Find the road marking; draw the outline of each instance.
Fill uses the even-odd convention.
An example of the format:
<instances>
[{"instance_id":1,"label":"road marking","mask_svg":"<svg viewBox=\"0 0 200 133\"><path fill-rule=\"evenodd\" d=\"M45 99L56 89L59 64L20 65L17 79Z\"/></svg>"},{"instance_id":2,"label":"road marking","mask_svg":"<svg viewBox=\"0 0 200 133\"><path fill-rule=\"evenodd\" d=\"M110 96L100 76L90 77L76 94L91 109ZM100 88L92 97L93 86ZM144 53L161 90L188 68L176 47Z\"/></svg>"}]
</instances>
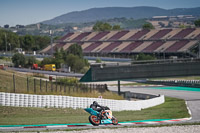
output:
<instances>
[{"instance_id":1,"label":"road marking","mask_svg":"<svg viewBox=\"0 0 200 133\"><path fill-rule=\"evenodd\" d=\"M65 128L70 127L79 127L92 126L94 126L89 123L77 123L73 124L51 124L35 125L0 125L0 130L5 130L11 129L13 130L20 129L37 128L60 128L67 127ZM135 121L123 122L119 122L118 126L119 125L130 125L147 124L151 124L164 123L177 122L182 121L186 121L191 120L191 116L190 118L173 119L157 119L147 120ZM108 126L113 124L106 124L104 125L99 125L102 126Z\"/></svg>"}]
</instances>

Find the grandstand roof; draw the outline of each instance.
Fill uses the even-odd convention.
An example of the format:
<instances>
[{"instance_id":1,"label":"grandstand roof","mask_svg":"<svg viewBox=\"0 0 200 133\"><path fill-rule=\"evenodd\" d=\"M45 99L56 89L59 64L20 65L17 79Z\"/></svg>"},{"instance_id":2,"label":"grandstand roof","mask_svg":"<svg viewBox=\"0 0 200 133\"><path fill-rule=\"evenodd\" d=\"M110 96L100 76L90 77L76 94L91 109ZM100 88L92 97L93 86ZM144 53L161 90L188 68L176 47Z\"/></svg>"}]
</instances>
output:
<instances>
[{"instance_id":1,"label":"grandstand roof","mask_svg":"<svg viewBox=\"0 0 200 133\"><path fill-rule=\"evenodd\" d=\"M192 48L199 42L200 36L200 28L187 28L185 29L164 29L144 30L146 29L140 30L129 30L117 31L95 32L73 33L68 33L65 35L58 41L53 44L53 51L54 49L63 47L65 51L71 45L75 43L81 45L84 53L141 53L139 52L146 53L159 53L163 52L170 53L177 53L189 51ZM50 53L51 51L51 46L48 46L48 47L42 50L41 53Z\"/></svg>"}]
</instances>

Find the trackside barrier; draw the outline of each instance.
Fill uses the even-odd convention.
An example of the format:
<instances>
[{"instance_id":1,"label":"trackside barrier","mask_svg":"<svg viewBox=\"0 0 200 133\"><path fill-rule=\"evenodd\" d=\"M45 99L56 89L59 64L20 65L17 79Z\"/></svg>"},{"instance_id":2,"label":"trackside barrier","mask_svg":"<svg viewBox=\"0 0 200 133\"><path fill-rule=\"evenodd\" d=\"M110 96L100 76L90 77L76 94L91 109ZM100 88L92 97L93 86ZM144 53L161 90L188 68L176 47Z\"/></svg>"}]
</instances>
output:
<instances>
[{"instance_id":1,"label":"trackside barrier","mask_svg":"<svg viewBox=\"0 0 200 133\"><path fill-rule=\"evenodd\" d=\"M189 87L200 88L200 80L154 80L150 81L150 80L145 83L156 84L160 84L170 86L178 86Z\"/></svg>"},{"instance_id":2,"label":"trackside barrier","mask_svg":"<svg viewBox=\"0 0 200 133\"><path fill-rule=\"evenodd\" d=\"M24 94L20 94L10 93L0 92L0 106L7 106L26 107L38 107L45 108L43 107L51 108L49 107L60 108L68 108L70 107L74 109L81 108L86 108L90 106L90 105L93 101L97 101L100 105L107 106L112 110L114 111L131 110L139 110L155 106L164 103L164 97L162 94L161 96L146 100L135 101L119 100L103 99L97 98L77 97L66 96L48 95L38 95Z\"/></svg>"}]
</instances>

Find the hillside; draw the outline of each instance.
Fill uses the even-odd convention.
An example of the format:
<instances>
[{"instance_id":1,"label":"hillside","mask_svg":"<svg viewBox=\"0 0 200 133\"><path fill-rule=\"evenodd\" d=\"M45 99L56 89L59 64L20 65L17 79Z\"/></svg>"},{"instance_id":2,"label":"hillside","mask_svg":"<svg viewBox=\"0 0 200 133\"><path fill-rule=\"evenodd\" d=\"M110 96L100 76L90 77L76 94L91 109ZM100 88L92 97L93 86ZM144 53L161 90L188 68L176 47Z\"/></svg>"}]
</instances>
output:
<instances>
[{"instance_id":1,"label":"hillside","mask_svg":"<svg viewBox=\"0 0 200 133\"><path fill-rule=\"evenodd\" d=\"M44 21L41 23L55 25L59 24L70 23L79 23L90 22L104 19L119 18L123 17L130 18L138 19L145 18L149 18L153 16L171 16L184 15L188 15L199 16L200 12L200 7L194 8L184 8L170 9L168 10L160 8L154 7L147 7L141 6L143 7L114 7L96 8L92 8L87 10L70 12L54 18L50 20Z\"/></svg>"}]
</instances>

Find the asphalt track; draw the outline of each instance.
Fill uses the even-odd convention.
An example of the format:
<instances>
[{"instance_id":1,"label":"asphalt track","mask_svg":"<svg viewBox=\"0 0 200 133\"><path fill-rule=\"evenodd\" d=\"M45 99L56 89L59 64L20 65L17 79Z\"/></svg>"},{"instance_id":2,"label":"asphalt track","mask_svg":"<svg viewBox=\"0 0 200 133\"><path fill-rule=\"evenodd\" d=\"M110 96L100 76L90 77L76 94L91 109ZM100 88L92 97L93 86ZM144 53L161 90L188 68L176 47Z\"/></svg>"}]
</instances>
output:
<instances>
[{"instance_id":1,"label":"asphalt track","mask_svg":"<svg viewBox=\"0 0 200 133\"><path fill-rule=\"evenodd\" d=\"M191 122L192 121L199 121L200 123L200 88L196 88L182 87L136 87L126 86L122 86L121 89L121 91L128 91L137 93L141 93L157 95L163 95L167 96L172 97L183 99L186 101L189 108L191 112L192 116ZM116 91L118 90L117 87L111 86L109 86L108 89L112 91Z\"/></svg>"}]
</instances>

